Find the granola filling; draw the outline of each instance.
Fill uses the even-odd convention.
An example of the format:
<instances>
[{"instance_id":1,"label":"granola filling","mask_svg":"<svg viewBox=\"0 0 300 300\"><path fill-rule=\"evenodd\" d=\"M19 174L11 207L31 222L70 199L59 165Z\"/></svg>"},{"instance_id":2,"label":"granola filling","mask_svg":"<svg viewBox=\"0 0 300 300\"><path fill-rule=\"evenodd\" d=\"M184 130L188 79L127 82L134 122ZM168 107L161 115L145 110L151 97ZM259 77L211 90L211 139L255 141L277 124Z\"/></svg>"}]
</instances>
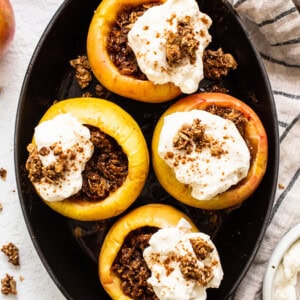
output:
<instances>
[{"instance_id":1,"label":"granola filling","mask_svg":"<svg viewBox=\"0 0 300 300\"><path fill-rule=\"evenodd\" d=\"M89 130L91 135L90 139L94 147L94 151L90 160L86 163L84 171L82 173L83 180L81 190L73 196L69 198L75 200L96 201L105 199L109 194L119 188L126 179L128 172L128 160L126 155L114 139L102 132L99 128L89 125L85 125ZM26 168L29 173L29 178L33 183L46 179L52 182L59 182L59 180L63 178L66 166L64 162L65 158L71 159L76 157L76 153L68 151L64 152L56 145L57 149L55 148L54 154L59 157L58 161L50 166L44 167L38 155L46 155L50 150L45 147L41 148L39 152L35 144L29 144L28 148L29 154L26 164Z\"/></svg>"},{"instance_id":2,"label":"granola filling","mask_svg":"<svg viewBox=\"0 0 300 300\"><path fill-rule=\"evenodd\" d=\"M81 199L86 198L91 201L96 201L100 199L104 199L108 196L110 192L114 192L116 190L122 185L126 178L128 173L128 160L126 155L116 141L111 137L102 132L99 128L88 125L86 125L89 129L91 133L91 141L94 146L94 151L93 155L86 165L85 169L82 174L83 176L83 183L81 191L75 196L75 199Z\"/></svg>"},{"instance_id":3,"label":"granola filling","mask_svg":"<svg viewBox=\"0 0 300 300\"><path fill-rule=\"evenodd\" d=\"M246 126L247 120L245 116L239 111L238 110L231 107L222 107L215 105L211 105L206 108L207 113L208 112L229 120L233 122L239 131L241 135L245 140L246 137Z\"/></svg>"},{"instance_id":4,"label":"granola filling","mask_svg":"<svg viewBox=\"0 0 300 300\"><path fill-rule=\"evenodd\" d=\"M247 137L246 130L247 123L248 121L246 117L239 111L233 108L229 107L221 107L216 105L212 105L208 107L207 106L206 111L224 118L230 120L234 123L241 135L245 141L250 153L250 161L251 159L251 162L255 155L255 151L256 151L253 145L249 140Z\"/></svg>"},{"instance_id":5,"label":"granola filling","mask_svg":"<svg viewBox=\"0 0 300 300\"><path fill-rule=\"evenodd\" d=\"M146 227L139 228L129 233L124 242L112 266L112 270L121 280L121 288L124 294L129 297L136 300L159 300L159 299L154 292L152 285L147 281L151 276L151 272L143 256L143 252L149 245L149 241L153 234L159 229L155 227L144 226ZM205 264L203 267L199 267L197 260L203 261L210 260L214 248L206 241L199 237L194 237L189 240L196 257L176 255L170 252L170 256L162 262L168 275L174 271L173 264L175 262L179 264L179 268L183 277L187 281L195 281L200 285L204 287L208 285L214 275L213 270L215 262L210 266ZM152 258L155 260L160 261L159 255Z\"/></svg>"},{"instance_id":6,"label":"granola filling","mask_svg":"<svg viewBox=\"0 0 300 300\"><path fill-rule=\"evenodd\" d=\"M121 280L121 288L124 294L129 297L136 300L158 300L158 298L155 294L151 285L146 281L151 277L151 273L143 257L143 250L149 246L149 241L153 233L154 233L159 229L155 227L143 227L130 232L125 239L123 244L112 266L112 270Z\"/></svg>"},{"instance_id":7,"label":"granola filling","mask_svg":"<svg viewBox=\"0 0 300 300\"><path fill-rule=\"evenodd\" d=\"M117 18L112 27L107 40L107 48L109 52L111 58L114 64L123 75L129 75L141 80L147 80L146 76L141 71L138 66L136 58L134 53L128 44L128 33L135 22L139 16L143 15L144 12L154 4L144 4L135 7L131 7L120 11L117 16Z\"/></svg>"}]
</instances>

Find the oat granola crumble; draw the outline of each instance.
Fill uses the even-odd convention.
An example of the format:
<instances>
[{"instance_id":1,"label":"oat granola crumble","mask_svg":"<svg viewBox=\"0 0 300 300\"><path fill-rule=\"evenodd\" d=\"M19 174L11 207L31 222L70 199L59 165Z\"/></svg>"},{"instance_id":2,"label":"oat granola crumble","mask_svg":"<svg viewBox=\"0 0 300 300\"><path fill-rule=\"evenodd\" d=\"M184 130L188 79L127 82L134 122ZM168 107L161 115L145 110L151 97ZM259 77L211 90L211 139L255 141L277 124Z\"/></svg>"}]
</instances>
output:
<instances>
[{"instance_id":1,"label":"oat granola crumble","mask_svg":"<svg viewBox=\"0 0 300 300\"><path fill-rule=\"evenodd\" d=\"M115 140L111 137L102 132L99 128L88 125L84 125L89 128L91 135L90 139L94 146L94 151L92 157L86 164L85 169L82 173L83 178L82 189L76 195L72 196L72 199L93 201L106 198L108 195L122 185L126 178L128 173L128 161L127 157ZM49 183L59 184L60 180L64 179L65 173L67 166L67 161L75 160L77 152L83 151L81 146L74 150L68 149L63 151L59 143L55 143L48 148L44 147L38 151L37 146L33 144L29 144L27 148L29 156L26 162L26 169L28 172L28 176L31 182L38 182L42 180ZM57 158L57 161L46 167L42 165L39 155L47 155L51 149ZM69 167L76 167L71 163Z\"/></svg>"},{"instance_id":2,"label":"oat granola crumble","mask_svg":"<svg viewBox=\"0 0 300 300\"><path fill-rule=\"evenodd\" d=\"M206 135L205 132L205 126L201 124L201 120L197 119L194 119L191 125L185 124L181 127L175 136L173 140L173 145L175 149L180 150L189 155L193 150L197 152L201 152L205 148L210 148L211 154L213 156L221 157L220 156L226 153L222 148L222 144L218 143L215 139ZM186 157L176 157L183 162Z\"/></svg>"},{"instance_id":3,"label":"oat granola crumble","mask_svg":"<svg viewBox=\"0 0 300 300\"><path fill-rule=\"evenodd\" d=\"M204 77L208 79L216 80L220 80L221 78L222 77L227 75L230 70L235 70L237 67L237 63L233 56L231 54L223 52L222 48L220 48L215 51L208 49L204 51L203 61L204 67Z\"/></svg>"},{"instance_id":4,"label":"oat granola crumble","mask_svg":"<svg viewBox=\"0 0 300 300\"><path fill-rule=\"evenodd\" d=\"M105 99L109 97L111 93L111 92L104 87L100 84L98 84L95 86L95 90L96 96L103 98L105 98Z\"/></svg>"},{"instance_id":5,"label":"oat granola crumble","mask_svg":"<svg viewBox=\"0 0 300 300\"><path fill-rule=\"evenodd\" d=\"M78 83L81 88L82 89L86 88L90 83L92 80L92 76L91 69L87 56L83 55L81 56L77 56L79 57L70 61L70 65L75 69L75 79L76 77Z\"/></svg>"},{"instance_id":6,"label":"oat granola crumble","mask_svg":"<svg viewBox=\"0 0 300 300\"><path fill-rule=\"evenodd\" d=\"M170 66L175 66L180 65L183 59L188 58L191 64L195 64L196 60L196 52L199 46L199 41L196 39L192 24L191 23L191 16L185 16L182 20L178 20L177 27L177 32L168 31L166 34L166 42L167 40L166 49L166 57L167 61Z\"/></svg>"},{"instance_id":7,"label":"oat granola crumble","mask_svg":"<svg viewBox=\"0 0 300 300\"><path fill-rule=\"evenodd\" d=\"M233 122L239 131L242 137L245 137L245 129L247 122L247 120L245 116L239 111L233 108L229 107L223 107L215 105L210 105L212 106L207 107L206 111L221 117L225 119L227 119Z\"/></svg>"},{"instance_id":8,"label":"oat granola crumble","mask_svg":"<svg viewBox=\"0 0 300 300\"><path fill-rule=\"evenodd\" d=\"M14 279L14 277L9 275L10 274L6 274L6 275L1 281L1 293L5 295L14 294L12 295L17 295L16 282Z\"/></svg>"},{"instance_id":9,"label":"oat granola crumble","mask_svg":"<svg viewBox=\"0 0 300 300\"><path fill-rule=\"evenodd\" d=\"M152 275L143 257L143 250L149 246L149 241L152 235L158 229L154 227L144 227L133 231L127 236L112 266L112 270L121 280L121 288L124 294L135 300L159 300L155 294L151 285L147 283L147 279Z\"/></svg>"},{"instance_id":10,"label":"oat granola crumble","mask_svg":"<svg viewBox=\"0 0 300 300\"><path fill-rule=\"evenodd\" d=\"M113 24L107 40L107 48L112 60L114 64L118 69L120 73L124 75L128 75L132 76L141 80L147 80L146 76L143 74L138 66L136 58L134 53L128 44L128 33L139 16L142 16L147 9L151 7L151 4L138 5L140 6L133 7L120 11L115 22Z\"/></svg>"},{"instance_id":11,"label":"oat granola crumble","mask_svg":"<svg viewBox=\"0 0 300 300\"><path fill-rule=\"evenodd\" d=\"M17 266L19 266L19 250L16 246L16 245L11 242L7 244L2 246L1 251L8 257L8 261L14 265Z\"/></svg>"},{"instance_id":12,"label":"oat granola crumble","mask_svg":"<svg viewBox=\"0 0 300 300\"><path fill-rule=\"evenodd\" d=\"M85 98L90 97L92 97L94 95L90 92L87 92L83 93L81 97Z\"/></svg>"},{"instance_id":13,"label":"oat granola crumble","mask_svg":"<svg viewBox=\"0 0 300 300\"><path fill-rule=\"evenodd\" d=\"M82 151L82 147L79 147L74 151L70 149L63 150L58 142L53 144L49 147L42 147L39 151L37 146L31 143L27 147L28 153L29 151L29 156L26 162L26 169L29 173L29 179L33 182L39 182L44 179L46 183L53 184L59 184L60 180L64 180L65 176L65 172L68 164L68 160L74 161L76 157L76 153ZM48 155L50 152L52 149L54 156L58 157L55 162L47 166L43 166L39 155L44 156ZM71 163L70 168L76 168L75 164Z\"/></svg>"}]
</instances>

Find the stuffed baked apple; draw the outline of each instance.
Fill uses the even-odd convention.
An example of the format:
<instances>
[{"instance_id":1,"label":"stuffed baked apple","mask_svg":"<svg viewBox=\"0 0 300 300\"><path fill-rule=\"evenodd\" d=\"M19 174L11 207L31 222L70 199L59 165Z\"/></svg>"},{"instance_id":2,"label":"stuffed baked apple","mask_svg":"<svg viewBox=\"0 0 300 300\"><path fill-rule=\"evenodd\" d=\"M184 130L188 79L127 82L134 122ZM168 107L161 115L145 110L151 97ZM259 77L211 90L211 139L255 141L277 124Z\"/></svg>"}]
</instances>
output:
<instances>
[{"instance_id":1,"label":"stuffed baked apple","mask_svg":"<svg viewBox=\"0 0 300 300\"><path fill-rule=\"evenodd\" d=\"M243 102L229 95L220 93L199 93L184 98L175 103L163 114L158 122L154 132L152 144L153 165L156 176L163 187L176 199L186 204L199 208L213 210L229 208L240 204L255 191L262 179L266 170L268 150L266 133L260 119L252 109Z\"/></svg>"},{"instance_id":2,"label":"stuffed baked apple","mask_svg":"<svg viewBox=\"0 0 300 300\"><path fill-rule=\"evenodd\" d=\"M104 0L100 4L94 14L89 28L87 42L87 52L92 71L97 79L108 89L122 96L137 100L148 102L163 102L174 98L182 93L192 93L196 91L200 81L203 77L203 52L211 39L208 30L212 21L208 16L199 11L198 3L194 0L112 0Z\"/></svg>"},{"instance_id":3,"label":"stuffed baked apple","mask_svg":"<svg viewBox=\"0 0 300 300\"><path fill-rule=\"evenodd\" d=\"M182 212L170 206L161 204L149 204L140 207L130 212L117 221L108 232L101 249L99 260L99 275L102 285L112 299L137 299L141 300L148 299L175 299L185 300L194 299L206 299L206 289L212 287L219 287L223 274L221 263L216 249L208 235L199 232L191 220Z\"/></svg>"},{"instance_id":4,"label":"stuffed baked apple","mask_svg":"<svg viewBox=\"0 0 300 300\"><path fill-rule=\"evenodd\" d=\"M35 131L32 143L28 145L29 156L26 163L29 177L41 199L50 207L65 216L79 220L97 220L109 218L121 213L138 197L144 185L148 173L149 159L147 147L142 133L138 125L130 115L117 105L106 100L90 98L75 98L58 102L50 107L45 113Z\"/></svg>"}]
</instances>

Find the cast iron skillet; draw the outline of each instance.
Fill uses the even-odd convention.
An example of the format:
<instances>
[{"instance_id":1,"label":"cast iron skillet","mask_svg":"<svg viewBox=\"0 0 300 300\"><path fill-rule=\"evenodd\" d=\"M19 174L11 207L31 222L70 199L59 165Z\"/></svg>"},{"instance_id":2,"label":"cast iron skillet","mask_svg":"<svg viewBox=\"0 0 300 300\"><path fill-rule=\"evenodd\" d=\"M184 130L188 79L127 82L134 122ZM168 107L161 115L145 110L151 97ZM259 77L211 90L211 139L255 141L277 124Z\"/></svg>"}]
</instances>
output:
<instances>
[{"instance_id":1,"label":"cast iron skillet","mask_svg":"<svg viewBox=\"0 0 300 300\"><path fill-rule=\"evenodd\" d=\"M74 79L74 72L69 64L69 60L85 53L85 43L88 26L99 0L67 0L62 5L48 26L35 51L25 77L18 106L15 131L15 156L16 176L20 200L25 220L36 249L49 273L66 298L71 299L105 300L109 298L99 283L97 272L97 261L101 243L106 232L115 219L99 222L78 222L65 218L54 212L43 203L34 192L24 168L27 157L26 145L31 141L34 128L43 114L54 101L78 96L82 93ZM217 290L213 289L208 292L208 299L226 299L232 294L240 282L254 257L265 231L275 192L278 169L278 136L276 112L268 79L259 58L238 18L226 2L219 0L209 1L199 0L199 5L202 10L210 15L213 20L213 25L210 31L213 37L211 48L216 49L220 46L226 51L234 55L239 65L238 70L234 71L223 81L223 85L235 96L252 106L262 120L268 135L269 145L269 154L267 171L262 183L252 197L247 200L241 207L235 210L215 214L188 207L175 201L161 188L151 170L143 193L132 207L150 202L158 202L169 203L182 210L192 217L201 230L211 235L219 251L225 274L221 287ZM119 104L133 115L143 130L149 146L155 122L171 102L163 104L144 104L111 94L109 99ZM204 80L200 87L201 91L212 83ZM91 84L91 91L95 84Z\"/></svg>"}]
</instances>

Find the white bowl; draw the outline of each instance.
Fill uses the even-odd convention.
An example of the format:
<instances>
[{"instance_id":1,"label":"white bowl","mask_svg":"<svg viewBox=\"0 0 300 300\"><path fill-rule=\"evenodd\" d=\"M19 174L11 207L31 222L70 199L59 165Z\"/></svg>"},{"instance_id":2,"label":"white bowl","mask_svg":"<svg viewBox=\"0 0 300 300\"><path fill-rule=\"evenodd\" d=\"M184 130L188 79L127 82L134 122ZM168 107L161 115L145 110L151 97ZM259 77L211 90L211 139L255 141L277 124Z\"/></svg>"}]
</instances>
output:
<instances>
[{"instance_id":1,"label":"white bowl","mask_svg":"<svg viewBox=\"0 0 300 300\"><path fill-rule=\"evenodd\" d=\"M285 253L291 246L293 244L299 239L300 239L300 224L298 224L288 231L288 232L280 241L273 252L269 261L264 278L263 287L263 300L272 300L274 299L272 295L273 287L273 283L277 269Z\"/></svg>"}]
</instances>

